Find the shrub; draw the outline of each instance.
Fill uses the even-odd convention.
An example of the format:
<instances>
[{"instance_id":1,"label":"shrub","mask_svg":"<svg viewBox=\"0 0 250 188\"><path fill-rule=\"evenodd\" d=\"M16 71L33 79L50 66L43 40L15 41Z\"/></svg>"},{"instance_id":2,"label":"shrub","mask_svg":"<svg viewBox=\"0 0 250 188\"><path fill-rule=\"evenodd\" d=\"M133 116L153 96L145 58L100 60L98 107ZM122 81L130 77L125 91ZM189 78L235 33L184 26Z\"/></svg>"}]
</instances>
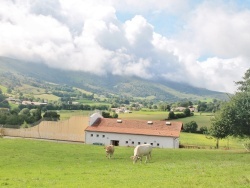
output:
<instances>
[{"instance_id":1,"label":"shrub","mask_svg":"<svg viewBox=\"0 0 250 188\"><path fill-rule=\"evenodd\" d=\"M196 122L194 121L190 121L192 122L189 122L185 124L184 123L183 130L185 132L196 133L197 131L198 126Z\"/></svg>"},{"instance_id":2,"label":"shrub","mask_svg":"<svg viewBox=\"0 0 250 188\"><path fill-rule=\"evenodd\" d=\"M185 118L187 116L183 113L178 113L176 114L175 115L176 119L181 118Z\"/></svg>"},{"instance_id":3,"label":"shrub","mask_svg":"<svg viewBox=\"0 0 250 188\"><path fill-rule=\"evenodd\" d=\"M56 112L52 111L49 111L45 112L45 114L43 116L44 119L48 121L55 121L60 120L60 115L56 113L58 112Z\"/></svg>"},{"instance_id":4,"label":"shrub","mask_svg":"<svg viewBox=\"0 0 250 188\"><path fill-rule=\"evenodd\" d=\"M209 129L205 126L201 126L203 127L200 127L199 133L204 134L206 134L208 130Z\"/></svg>"},{"instance_id":5,"label":"shrub","mask_svg":"<svg viewBox=\"0 0 250 188\"><path fill-rule=\"evenodd\" d=\"M183 113L184 113L186 117L187 117L191 116L191 112L189 108L186 108Z\"/></svg>"},{"instance_id":6,"label":"shrub","mask_svg":"<svg viewBox=\"0 0 250 188\"><path fill-rule=\"evenodd\" d=\"M103 117L106 118L111 118L111 116L109 112L107 112L103 111L102 114Z\"/></svg>"}]
</instances>

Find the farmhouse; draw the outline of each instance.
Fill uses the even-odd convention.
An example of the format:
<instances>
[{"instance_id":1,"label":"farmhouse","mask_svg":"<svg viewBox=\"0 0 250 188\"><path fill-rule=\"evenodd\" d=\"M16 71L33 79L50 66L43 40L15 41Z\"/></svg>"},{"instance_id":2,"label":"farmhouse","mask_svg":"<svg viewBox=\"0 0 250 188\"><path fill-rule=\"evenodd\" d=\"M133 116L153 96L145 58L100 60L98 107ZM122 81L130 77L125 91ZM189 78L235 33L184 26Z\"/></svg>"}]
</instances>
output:
<instances>
[{"instance_id":1,"label":"farmhouse","mask_svg":"<svg viewBox=\"0 0 250 188\"><path fill-rule=\"evenodd\" d=\"M153 147L166 148L179 148L179 136L183 126L182 122L171 122L161 121L131 120L127 119L127 120L104 118L98 113L96 113L90 116L89 125L85 130L85 144L100 144L107 145L112 144L118 146L136 146L141 144L150 143Z\"/></svg>"}]
</instances>

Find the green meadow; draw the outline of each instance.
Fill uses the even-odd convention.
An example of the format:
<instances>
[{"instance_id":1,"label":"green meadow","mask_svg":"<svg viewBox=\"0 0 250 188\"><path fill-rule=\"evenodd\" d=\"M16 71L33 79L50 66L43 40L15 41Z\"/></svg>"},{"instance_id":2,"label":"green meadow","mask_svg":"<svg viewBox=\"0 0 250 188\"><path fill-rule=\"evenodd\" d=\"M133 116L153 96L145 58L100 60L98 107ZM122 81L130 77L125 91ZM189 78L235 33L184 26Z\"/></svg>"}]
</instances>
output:
<instances>
[{"instance_id":1,"label":"green meadow","mask_svg":"<svg viewBox=\"0 0 250 188\"><path fill-rule=\"evenodd\" d=\"M133 119L152 120L165 120L168 116L168 112L162 111L148 111L144 110L146 111L134 111L131 113L129 113L119 114L119 118L126 119ZM183 118L171 120L172 121L179 121L183 122L183 124L187 123L191 121L195 121L198 125L198 130L199 128L204 126L209 127L211 126L211 117L214 115L211 113L194 113L194 116Z\"/></svg>"},{"instance_id":2,"label":"green meadow","mask_svg":"<svg viewBox=\"0 0 250 188\"><path fill-rule=\"evenodd\" d=\"M72 116L78 116L82 115L83 116L87 116L91 115L91 112L90 111L74 110L59 110L61 111L57 111L60 116L60 120L64 120L68 119Z\"/></svg>"},{"instance_id":3,"label":"green meadow","mask_svg":"<svg viewBox=\"0 0 250 188\"><path fill-rule=\"evenodd\" d=\"M4 86L0 85L0 88L4 94L5 93L7 92L7 88Z\"/></svg>"},{"instance_id":4,"label":"green meadow","mask_svg":"<svg viewBox=\"0 0 250 188\"><path fill-rule=\"evenodd\" d=\"M216 140L215 139L203 134L199 134L191 133L181 132L180 137L180 144L190 146L196 146L200 148L204 148L208 149L215 148L216 144ZM244 144L245 140L233 137L227 137L227 138L219 140L219 148L222 149L229 150L234 149L244 149L243 142Z\"/></svg>"},{"instance_id":5,"label":"green meadow","mask_svg":"<svg viewBox=\"0 0 250 188\"><path fill-rule=\"evenodd\" d=\"M18 139L1 138L0 141L0 187L12 187L16 188L37 187L47 187L60 188L65 187L69 188L82 187L87 188L122 187L157 187L161 188L170 187L210 187L217 188L222 187L233 188L238 187L245 188L250 187L250 154L242 150L225 150L203 149L164 149L154 148L152 154L152 160L148 163L139 163L133 164L130 158L133 153L133 147L116 147L114 155L110 160L106 158L103 146L89 145L76 143L52 142L38 140Z\"/></svg>"}]
</instances>

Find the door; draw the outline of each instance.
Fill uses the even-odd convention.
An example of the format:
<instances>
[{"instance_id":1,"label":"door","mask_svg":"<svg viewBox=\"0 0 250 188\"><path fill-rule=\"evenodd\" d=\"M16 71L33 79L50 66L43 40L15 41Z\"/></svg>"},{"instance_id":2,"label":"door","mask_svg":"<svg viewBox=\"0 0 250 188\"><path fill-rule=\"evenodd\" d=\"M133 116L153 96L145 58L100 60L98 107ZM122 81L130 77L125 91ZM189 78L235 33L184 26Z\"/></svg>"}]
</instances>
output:
<instances>
[{"instance_id":1,"label":"door","mask_svg":"<svg viewBox=\"0 0 250 188\"><path fill-rule=\"evenodd\" d=\"M115 146L119 146L119 140L111 140L111 144Z\"/></svg>"}]
</instances>

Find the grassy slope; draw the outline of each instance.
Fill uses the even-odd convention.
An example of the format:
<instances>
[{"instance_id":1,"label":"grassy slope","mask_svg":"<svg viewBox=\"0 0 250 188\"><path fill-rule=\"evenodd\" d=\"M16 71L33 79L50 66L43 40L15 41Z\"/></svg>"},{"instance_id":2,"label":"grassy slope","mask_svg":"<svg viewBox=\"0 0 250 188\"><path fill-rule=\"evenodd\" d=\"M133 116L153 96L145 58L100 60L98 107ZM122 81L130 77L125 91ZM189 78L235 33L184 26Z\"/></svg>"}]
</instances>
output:
<instances>
[{"instance_id":1,"label":"grassy slope","mask_svg":"<svg viewBox=\"0 0 250 188\"><path fill-rule=\"evenodd\" d=\"M119 118L128 119L136 119L153 120L163 120L167 118L168 116L168 112L161 111L134 111L131 113L119 114ZM189 117L185 118L176 119L171 121L180 121L184 123L184 124L191 121L195 121L198 125L198 128L204 126L209 127L211 126L211 122L210 120L212 116L212 113L205 113L199 114L201 113L195 113L194 116Z\"/></svg>"},{"instance_id":2,"label":"grassy slope","mask_svg":"<svg viewBox=\"0 0 250 188\"><path fill-rule=\"evenodd\" d=\"M184 84L176 83L166 84L169 82L164 80L164 83L155 82L134 77L123 77L111 75L103 76L101 77L84 72L79 72L58 70L50 68L44 65L36 63L30 63L17 60L0 56L0 73L9 72L16 76L18 81L20 75L22 75L28 78L28 77L53 83L70 85L79 88L86 92L98 94L104 93L107 94L126 95L135 97L146 98L157 98L160 100L179 101L180 98L197 99L201 100L205 98L213 98L219 96L225 96L225 94L202 89L189 86Z\"/></svg>"},{"instance_id":3,"label":"grassy slope","mask_svg":"<svg viewBox=\"0 0 250 188\"><path fill-rule=\"evenodd\" d=\"M4 94L5 93L7 92L7 88L4 86L0 85L0 88Z\"/></svg>"},{"instance_id":4,"label":"grassy slope","mask_svg":"<svg viewBox=\"0 0 250 188\"><path fill-rule=\"evenodd\" d=\"M216 140L212 138L202 134L197 134L191 133L181 132L180 137L180 143L186 145L192 145L199 146L202 148L214 148L216 145ZM242 149L244 148L242 144L243 142L243 140L231 137L228 137L228 138L220 140L219 141L219 147L222 149Z\"/></svg>"},{"instance_id":5,"label":"grassy slope","mask_svg":"<svg viewBox=\"0 0 250 188\"><path fill-rule=\"evenodd\" d=\"M242 151L204 150L181 149L177 150L169 149L153 149L152 160L147 164L138 164L133 165L129 157L133 154L133 147L116 147L114 158L110 160L106 159L103 147L90 145L49 142L19 139L0 139L0 146L1 150L0 155L0 187L51 187L55 188L60 187L138 187L216 187L250 187L250 166L248 164L250 160L250 154Z\"/></svg>"}]
</instances>

